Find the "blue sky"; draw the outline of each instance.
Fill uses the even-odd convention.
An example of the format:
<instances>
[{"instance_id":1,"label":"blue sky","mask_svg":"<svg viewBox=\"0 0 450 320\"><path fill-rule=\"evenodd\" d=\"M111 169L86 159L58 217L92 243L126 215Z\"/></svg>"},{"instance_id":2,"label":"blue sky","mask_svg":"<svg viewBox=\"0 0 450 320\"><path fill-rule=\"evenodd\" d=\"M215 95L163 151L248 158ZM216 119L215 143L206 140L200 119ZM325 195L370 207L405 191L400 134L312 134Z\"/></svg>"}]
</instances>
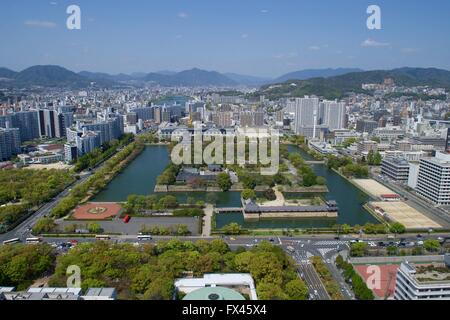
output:
<instances>
[{"instance_id":1,"label":"blue sky","mask_svg":"<svg viewBox=\"0 0 450 320\"><path fill-rule=\"evenodd\" d=\"M405 1L383 0L141 0L1 0L0 36L3 44L0 53L0 65L17 70L38 64L57 64L75 71L85 70L111 73L147 72L163 70L182 70L194 67L205 69L261 76L278 76L287 72L309 68L344 67L359 67L365 69L384 69L406 66L450 68L450 0L411 0ZM72 4L80 5L82 15L82 29L73 31L66 28L66 7ZM382 30L368 30L366 26L366 8L372 4L380 5L382 12Z\"/></svg>"}]
</instances>

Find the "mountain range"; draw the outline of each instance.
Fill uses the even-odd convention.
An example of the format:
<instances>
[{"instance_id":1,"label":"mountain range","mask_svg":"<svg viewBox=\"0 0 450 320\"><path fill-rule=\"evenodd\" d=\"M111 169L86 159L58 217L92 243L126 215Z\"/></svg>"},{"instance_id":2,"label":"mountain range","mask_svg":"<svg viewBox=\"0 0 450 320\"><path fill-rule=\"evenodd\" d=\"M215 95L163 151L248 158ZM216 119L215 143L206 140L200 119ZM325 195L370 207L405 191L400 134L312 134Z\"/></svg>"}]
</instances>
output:
<instances>
[{"instance_id":1,"label":"mountain range","mask_svg":"<svg viewBox=\"0 0 450 320\"><path fill-rule=\"evenodd\" d=\"M325 78L315 78L304 80L292 80L273 85L265 85L254 95L263 94L269 98L290 97L301 97L305 95L313 95L322 96L329 99L341 98L346 92L367 92L362 89L363 83L382 83L387 78L394 80L395 84L401 86L424 86L441 87L450 89L450 71L433 68L412 68L406 67L390 70L380 70L349 73L337 76Z\"/></svg>"},{"instance_id":2,"label":"mountain range","mask_svg":"<svg viewBox=\"0 0 450 320\"><path fill-rule=\"evenodd\" d=\"M330 68L326 69L309 69L288 73L270 82L275 83L279 83L284 82L290 80L304 80L314 78L327 78L346 74L350 73L363 72L364 70L357 68L339 68L335 69Z\"/></svg>"},{"instance_id":3,"label":"mountain range","mask_svg":"<svg viewBox=\"0 0 450 320\"><path fill-rule=\"evenodd\" d=\"M47 66L34 66L19 72L4 68L0 68L0 87L28 87L33 86L50 87L83 88L89 87L93 83L100 87L108 87L151 83L163 86L186 86L190 87L203 86L229 87L246 86L262 86L261 90L267 95L297 96L304 94L312 94L330 97L339 97L347 91L362 91L361 84L366 83L381 83L386 78L392 78L398 85L427 85L445 87L450 87L450 71L433 68L403 68L391 70L364 71L360 69L350 68L326 69L308 69L287 74L275 79L257 77L232 73L221 73L214 71L207 71L196 68L179 72L165 71L146 73L118 74L114 75L103 73L84 71L76 73L59 66L45 65Z\"/></svg>"},{"instance_id":4,"label":"mountain range","mask_svg":"<svg viewBox=\"0 0 450 320\"><path fill-rule=\"evenodd\" d=\"M305 70L291 73L282 76L276 79L231 73L221 73L214 71L207 71L196 68L179 72L169 71L165 70L156 72L148 73L139 72L130 74L112 74L97 72L83 71L76 73L59 66L45 65L47 66L34 66L19 72L4 68L0 68L0 87L22 87L31 86L54 87L71 87L75 88L88 87L93 81L99 86L110 86L119 85L125 83L152 83L164 86L221 86L225 87L242 86L260 86L266 84L286 81L287 80L301 80L319 76L325 77L357 71L361 69L319 69Z\"/></svg>"}]
</instances>

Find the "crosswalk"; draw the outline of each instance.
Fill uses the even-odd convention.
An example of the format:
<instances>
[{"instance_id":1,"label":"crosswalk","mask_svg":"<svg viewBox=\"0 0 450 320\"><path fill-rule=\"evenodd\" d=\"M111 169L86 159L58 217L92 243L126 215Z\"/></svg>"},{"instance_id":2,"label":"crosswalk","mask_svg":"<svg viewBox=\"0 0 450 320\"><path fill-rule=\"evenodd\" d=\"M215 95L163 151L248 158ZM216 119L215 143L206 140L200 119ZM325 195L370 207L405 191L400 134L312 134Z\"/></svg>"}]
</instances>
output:
<instances>
[{"instance_id":1,"label":"crosswalk","mask_svg":"<svg viewBox=\"0 0 450 320\"><path fill-rule=\"evenodd\" d=\"M336 249L330 248L321 248L317 249L321 255L321 256L325 257L324 256L331 252L335 250Z\"/></svg>"},{"instance_id":2,"label":"crosswalk","mask_svg":"<svg viewBox=\"0 0 450 320\"><path fill-rule=\"evenodd\" d=\"M345 244L345 242L344 241L340 241L334 240L336 241L319 241L314 243L315 246L328 246L337 247L337 246Z\"/></svg>"}]
</instances>

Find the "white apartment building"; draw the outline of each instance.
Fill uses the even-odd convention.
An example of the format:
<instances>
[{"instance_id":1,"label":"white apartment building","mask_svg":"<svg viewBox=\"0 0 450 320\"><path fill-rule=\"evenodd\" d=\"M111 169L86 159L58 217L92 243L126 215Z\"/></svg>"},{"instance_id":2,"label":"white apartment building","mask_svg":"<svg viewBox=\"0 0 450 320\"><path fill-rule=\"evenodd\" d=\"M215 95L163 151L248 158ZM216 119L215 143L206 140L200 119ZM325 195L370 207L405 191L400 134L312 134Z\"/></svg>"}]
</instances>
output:
<instances>
[{"instance_id":1,"label":"white apartment building","mask_svg":"<svg viewBox=\"0 0 450 320\"><path fill-rule=\"evenodd\" d=\"M295 98L295 120L294 125L296 134L303 134L303 129L306 127L311 127L317 125L317 115L319 104L319 98L312 98L307 97L303 98Z\"/></svg>"},{"instance_id":2,"label":"white apartment building","mask_svg":"<svg viewBox=\"0 0 450 320\"><path fill-rule=\"evenodd\" d=\"M445 154L441 152L438 152L435 158L423 158L420 162L417 186L417 193L438 205L450 205L450 154Z\"/></svg>"},{"instance_id":3,"label":"white apartment building","mask_svg":"<svg viewBox=\"0 0 450 320\"><path fill-rule=\"evenodd\" d=\"M333 101L323 101L320 106L321 112L323 112L322 124L328 126L330 131L345 128L345 118L346 108L345 103L341 102Z\"/></svg>"},{"instance_id":4,"label":"white apartment building","mask_svg":"<svg viewBox=\"0 0 450 320\"><path fill-rule=\"evenodd\" d=\"M406 160L399 158L395 158L391 159L384 159L381 166L381 173L387 176L392 180L401 182L405 183L408 181L410 164Z\"/></svg>"},{"instance_id":5,"label":"white apartment building","mask_svg":"<svg viewBox=\"0 0 450 320\"><path fill-rule=\"evenodd\" d=\"M445 279L450 276L450 270L446 273L431 270L427 271L417 268L413 265L407 262L403 262L400 267L397 274L396 285L394 297L397 300L450 300L450 281Z\"/></svg>"}]
</instances>

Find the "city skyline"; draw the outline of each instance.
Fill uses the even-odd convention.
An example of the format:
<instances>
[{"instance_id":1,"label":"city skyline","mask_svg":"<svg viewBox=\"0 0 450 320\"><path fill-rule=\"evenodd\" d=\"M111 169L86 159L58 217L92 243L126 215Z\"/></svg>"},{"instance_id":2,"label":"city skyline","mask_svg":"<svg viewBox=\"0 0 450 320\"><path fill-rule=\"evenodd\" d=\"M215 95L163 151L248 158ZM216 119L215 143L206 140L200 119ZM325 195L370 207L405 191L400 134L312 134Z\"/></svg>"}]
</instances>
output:
<instances>
[{"instance_id":1,"label":"city skyline","mask_svg":"<svg viewBox=\"0 0 450 320\"><path fill-rule=\"evenodd\" d=\"M436 10L422 1L413 1L406 11L403 4L384 1L377 2L381 9L382 30L368 30L366 24L367 17L366 8L373 3L363 0L337 4L333 1L301 2L247 1L243 3L232 1L221 3L168 1L140 2L133 7L121 2L109 8L106 2L77 1L82 13L82 30L68 30L65 25L67 20L66 7L74 3L66 1L38 1L31 3L27 1L5 1L0 5L6 14L0 25L0 35L9 41L0 54L0 65L18 71L33 65L60 65L77 72L85 70L111 73L154 72L163 70L178 71L194 68L267 77L277 77L285 73L304 69L319 69L333 67L357 67L365 70L386 69L408 66L450 69L449 61L450 43L444 41L446 32L450 27L450 22L444 18L450 4L439 1L441 10Z\"/></svg>"}]
</instances>

